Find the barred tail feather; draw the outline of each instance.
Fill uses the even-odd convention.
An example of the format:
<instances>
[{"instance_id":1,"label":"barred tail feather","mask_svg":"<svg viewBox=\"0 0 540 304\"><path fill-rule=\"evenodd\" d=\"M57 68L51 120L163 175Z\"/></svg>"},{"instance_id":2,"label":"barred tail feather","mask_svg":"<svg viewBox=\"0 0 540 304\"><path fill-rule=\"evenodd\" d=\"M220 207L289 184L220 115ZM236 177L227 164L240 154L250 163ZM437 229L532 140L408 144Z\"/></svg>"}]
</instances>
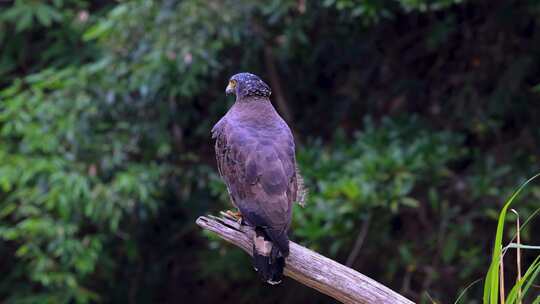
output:
<instances>
[{"instance_id":1,"label":"barred tail feather","mask_svg":"<svg viewBox=\"0 0 540 304\"><path fill-rule=\"evenodd\" d=\"M281 282L283 275L283 271L285 264L285 258L288 254L288 239L286 234L274 234L274 236L277 236L276 240L268 235L273 235L271 229L264 230L258 226L255 230L255 235L253 245L253 266L263 280L272 285L278 284ZM283 247L284 241L282 235L284 235L286 242L286 247Z\"/></svg>"}]
</instances>

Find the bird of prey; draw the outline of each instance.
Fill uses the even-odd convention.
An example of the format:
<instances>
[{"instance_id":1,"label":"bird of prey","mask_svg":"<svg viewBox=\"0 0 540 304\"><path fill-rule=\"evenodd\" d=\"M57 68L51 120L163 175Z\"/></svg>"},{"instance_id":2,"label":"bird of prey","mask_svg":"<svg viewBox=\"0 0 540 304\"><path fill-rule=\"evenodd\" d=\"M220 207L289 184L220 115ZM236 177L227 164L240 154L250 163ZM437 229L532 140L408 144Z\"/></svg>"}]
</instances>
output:
<instances>
[{"instance_id":1,"label":"bird of prey","mask_svg":"<svg viewBox=\"0 0 540 304\"><path fill-rule=\"evenodd\" d=\"M227 187L231 201L238 210L242 222L255 228L253 244L253 261L254 267L264 281L273 285L281 282L285 260L289 253L288 231L291 221L293 202L303 203L305 193L302 180L298 172L295 157L295 144L291 130L272 105L270 101L271 88L256 75L249 73L239 73L230 78L226 91L227 95L232 94L236 95L235 103L212 129L212 137L215 141L215 151L219 173Z\"/></svg>"}]
</instances>

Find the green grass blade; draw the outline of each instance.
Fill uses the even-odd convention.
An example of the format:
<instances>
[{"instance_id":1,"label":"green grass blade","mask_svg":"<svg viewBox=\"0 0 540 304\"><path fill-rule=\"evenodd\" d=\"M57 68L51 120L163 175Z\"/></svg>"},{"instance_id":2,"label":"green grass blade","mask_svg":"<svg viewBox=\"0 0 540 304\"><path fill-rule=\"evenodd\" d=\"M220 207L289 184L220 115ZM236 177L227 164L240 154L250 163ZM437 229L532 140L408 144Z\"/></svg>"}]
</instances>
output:
<instances>
[{"instance_id":1,"label":"green grass blade","mask_svg":"<svg viewBox=\"0 0 540 304\"><path fill-rule=\"evenodd\" d=\"M528 184L535 179L540 176L540 173L530 178L519 187L506 202L499 216L496 235L493 248L492 261L486 275L484 286L483 303L486 304L498 304L499 282L499 273L498 268L500 263L502 247L502 241L507 210L519 194L525 187Z\"/></svg>"},{"instance_id":2,"label":"green grass blade","mask_svg":"<svg viewBox=\"0 0 540 304\"><path fill-rule=\"evenodd\" d=\"M454 303L454 304L458 304L460 300L465 294L469 289L477 283L483 280L483 278L479 278L467 286L460 294Z\"/></svg>"},{"instance_id":3,"label":"green grass blade","mask_svg":"<svg viewBox=\"0 0 540 304\"><path fill-rule=\"evenodd\" d=\"M523 289L522 294L523 292L523 296L525 295L532 285L532 284L536 279L540 273L540 255L539 257L538 255L537 260L539 260L537 266L536 264L536 268Z\"/></svg>"},{"instance_id":4,"label":"green grass blade","mask_svg":"<svg viewBox=\"0 0 540 304\"><path fill-rule=\"evenodd\" d=\"M524 297L533 282L540 272L540 256L538 256L533 262L524 275L514 286L510 292L507 299L507 303L510 304L514 303L517 299L518 293L518 289L519 291L522 287L524 283L526 287L522 289L522 297Z\"/></svg>"}]
</instances>

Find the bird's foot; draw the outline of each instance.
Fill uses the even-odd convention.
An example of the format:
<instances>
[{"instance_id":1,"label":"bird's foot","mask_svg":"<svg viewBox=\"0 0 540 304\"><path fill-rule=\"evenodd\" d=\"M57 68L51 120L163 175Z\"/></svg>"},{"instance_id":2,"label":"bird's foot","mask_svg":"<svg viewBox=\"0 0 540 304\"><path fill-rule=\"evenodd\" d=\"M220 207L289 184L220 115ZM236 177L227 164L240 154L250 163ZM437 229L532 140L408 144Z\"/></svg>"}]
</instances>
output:
<instances>
[{"instance_id":1,"label":"bird's foot","mask_svg":"<svg viewBox=\"0 0 540 304\"><path fill-rule=\"evenodd\" d=\"M243 223L243 218L241 212L239 211L226 210L225 212L221 212L222 215L226 217L235 221L237 225L236 229L240 230L240 227Z\"/></svg>"},{"instance_id":2,"label":"bird's foot","mask_svg":"<svg viewBox=\"0 0 540 304\"><path fill-rule=\"evenodd\" d=\"M225 210L225 213L236 220L241 220L242 218L242 214L238 211L227 210L226 212Z\"/></svg>"}]
</instances>

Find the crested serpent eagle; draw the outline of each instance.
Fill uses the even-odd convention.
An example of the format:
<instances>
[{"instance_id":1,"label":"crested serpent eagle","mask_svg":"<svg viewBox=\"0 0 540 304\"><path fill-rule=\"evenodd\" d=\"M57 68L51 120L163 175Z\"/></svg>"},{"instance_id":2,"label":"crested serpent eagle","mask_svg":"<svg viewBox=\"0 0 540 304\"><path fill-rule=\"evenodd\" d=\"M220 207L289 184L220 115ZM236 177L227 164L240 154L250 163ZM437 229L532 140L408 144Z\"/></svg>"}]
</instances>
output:
<instances>
[{"instance_id":1,"label":"crested serpent eagle","mask_svg":"<svg viewBox=\"0 0 540 304\"><path fill-rule=\"evenodd\" d=\"M242 222L255 228L253 251L253 259L254 267L263 280L271 284L280 283L286 258L289 253L288 231L291 221L293 202L303 203L305 193L301 177L298 173L295 157L295 144L291 130L272 105L270 101L271 88L256 75L248 73L240 73L231 77L225 93L236 95L236 101L223 118L218 121L212 130L212 136L215 140L215 148L218 170L227 187L232 203L238 209Z\"/></svg>"}]
</instances>

